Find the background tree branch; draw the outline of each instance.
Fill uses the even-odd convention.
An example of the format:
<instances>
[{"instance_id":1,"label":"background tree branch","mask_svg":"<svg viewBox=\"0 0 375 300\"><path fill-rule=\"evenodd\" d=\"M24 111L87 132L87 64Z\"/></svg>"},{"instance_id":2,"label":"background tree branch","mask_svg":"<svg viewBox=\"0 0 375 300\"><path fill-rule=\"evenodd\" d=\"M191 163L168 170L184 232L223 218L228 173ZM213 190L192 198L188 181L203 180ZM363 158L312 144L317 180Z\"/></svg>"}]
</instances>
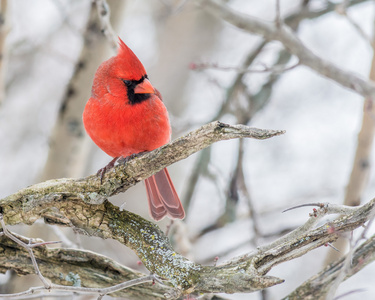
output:
<instances>
[{"instance_id":1,"label":"background tree branch","mask_svg":"<svg viewBox=\"0 0 375 300\"><path fill-rule=\"evenodd\" d=\"M267 300L287 294L319 269L325 253L335 252L328 247L289 263L285 263L323 245L337 248L336 239L349 240L351 246L341 265L305 282L291 297L332 298L351 284L339 284L358 269L372 261L373 245L367 244L357 262L351 265L371 223L373 201L356 209L340 206L347 164L355 138L354 132L362 111L359 94L368 96L363 108L371 126L373 83L366 78L371 56L370 28L372 3L367 0L281 2L230 2L214 0L137 2L95 1L101 12L96 15L89 1L36 1L31 4L12 0L6 19L12 22L7 46L8 54L6 96L0 111L1 163L0 215L3 232L0 236L0 267L2 272L9 270L0 285L0 294L14 294L25 288L20 295L34 297L27 288L52 297L68 296L78 292L136 298L161 299L164 293L171 299L189 293L210 300L214 291L230 293L262 291L246 297ZM107 56L101 51L111 45L115 50L117 34L125 39L144 64L153 83L162 93L175 134L190 131L193 125L219 120L247 125L255 121L260 128L287 128L288 136L263 143L243 139L203 149L200 154L170 168L179 195L182 186L187 195L181 198L188 215L185 220L167 224L165 220L156 225L122 209L124 196L118 193L126 191L126 209L141 215L145 214L144 189L130 187L157 171L225 136L257 136L246 127L211 124L166 146L118 165L107 173L102 185L96 175L75 179L88 161L86 174L93 173L110 159L94 146L89 155L81 155L86 144L79 133L79 107L90 91L90 74ZM283 207L307 202L325 201L333 204L321 205L301 227L292 230L305 220L301 214L279 214ZM64 241L56 248L17 236L24 242L12 244L11 229L25 236ZM52 175L42 179L69 177L37 184L49 150ZM164 281L153 285L147 283L114 293L110 292L130 285L133 278L158 281L161 276ZM349 282L372 291L365 271ZM92 28L102 39L100 45L87 48L87 37ZM124 267L143 268L133 251L139 256L144 266L157 275L144 275ZM310 70L333 80L355 92L351 93L315 76ZM276 264L283 279L266 275ZM45 276L15 276L16 272L37 273L39 268ZM371 173L366 199L375 192ZM95 252L64 248L64 246L91 249ZM366 161L358 166L372 172ZM53 269L61 270L62 276L53 275ZM214 66L209 69L198 69L193 66ZM56 289L49 291L49 278ZM194 169L189 185L185 180ZM361 224L367 228L351 232ZM207 9L195 9L198 2ZM3 223L19 224L15 229ZM271 289L265 288L282 282L286 282ZM363 232L354 244L358 231ZM94 288L86 290L80 285Z\"/></svg>"},{"instance_id":2,"label":"background tree branch","mask_svg":"<svg viewBox=\"0 0 375 300\"><path fill-rule=\"evenodd\" d=\"M365 97L374 98L375 94L375 85L372 81L367 81L353 73L342 69L315 54L308 48L301 41L293 32L289 27L284 24L277 25L257 19L232 9L219 0L197 0L197 3L212 13L233 25L250 33L256 34L261 36L267 40L273 40L281 42L285 48L299 59L299 63L308 67L315 71L319 74L332 80L343 86L352 90L360 94Z\"/></svg>"},{"instance_id":3,"label":"background tree branch","mask_svg":"<svg viewBox=\"0 0 375 300\"><path fill-rule=\"evenodd\" d=\"M175 252L163 232L154 224L130 212L123 211L106 201L102 204L96 205L90 205L81 200L74 202L52 201L46 202L34 200L35 208L27 213L36 219L42 217L49 223L61 225L65 219L65 226L69 226L83 234L115 239L134 250L148 269L173 285L175 289L166 294L171 298L177 297L182 293L192 293L223 292L227 293L242 292L251 292L283 282L283 280L265 275L273 266L300 256L318 247L334 241L345 232L351 231L361 226L372 217L375 203L375 199L358 208L347 208L342 206L326 204L321 206L316 214L310 216L309 220L301 227L269 245L259 248L257 252L244 255L233 259L221 265L212 267L200 265L188 260ZM41 265L48 266L47 261L53 257L61 264L67 257L60 258L60 254L64 254L66 250L60 249L51 250L41 247L37 252L37 257L42 261ZM347 213L332 221L317 228L313 227L319 218L328 214ZM27 264L25 255L21 255L23 263L19 263L16 269L20 274L26 274L31 272L32 266ZM8 249L13 244L10 240L3 237L0 242L4 244L0 259L6 260L9 254ZM61 274L67 271L80 275L80 271L75 269L74 259L71 265L62 267ZM73 250L68 250L72 253L66 256L79 256L84 262L86 253L79 250L76 255ZM14 267L13 263L8 261L1 270L10 269ZM14 202L7 205L14 205L14 211L19 210ZM51 278L51 270L43 275ZM87 285L82 281L82 287ZM93 281L89 280L89 286ZM66 208L71 205L71 209Z\"/></svg>"},{"instance_id":4,"label":"background tree branch","mask_svg":"<svg viewBox=\"0 0 375 300\"><path fill-rule=\"evenodd\" d=\"M39 267L42 274L56 284L71 286L71 285L78 286L80 281L86 287L90 287L94 288L111 286L119 283L137 278L141 278L145 275L126 267L107 257L88 251L76 249L50 248L46 246L39 246L32 249L38 262ZM4 273L8 270L12 270L19 275L35 274L34 268L30 262L30 257L27 250L3 235L0 239L1 252L0 257L0 272ZM131 287L112 294L112 296L123 297L129 297L132 299L164 299L164 293L168 290L164 286L156 284L142 284L144 285ZM17 238L28 244L39 242L44 242L40 240L30 239L16 235Z\"/></svg>"},{"instance_id":5,"label":"background tree branch","mask_svg":"<svg viewBox=\"0 0 375 300\"><path fill-rule=\"evenodd\" d=\"M95 175L82 179L68 179L48 181L25 189L0 201L0 207L7 224L11 225L20 223L31 224L41 217L46 223L67 226L72 228L81 234L114 239L134 250L147 269L171 283L175 289L167 295L172 298L184 293L200 292L253 292L283 282L283 280L265 275L273 266L302 255L324 244L335 241L342 232L351 231L361 226L370 218L375 199L359 208L347 208L336 205L320 205L319 214L312 215L305 225L268 246L262 247L256 252L235 258L224 264L215 267L203 266L188 260L175 252L164 233L154 224L128 211L122 211L107 201L95 204L83 200L92 198L94 183L99 180ZM262 139L282 134L283 131L260 130L241 125L231 126L218 122L214 122L204 126L194 132L188 134L161 148L118 166L105 177L103 186L110 183L114 194L129 185L125 181L133 182L142 178L144 172L146 177L150 175L147 171L142 171L148 163L152 166L163 168L169 163L185 157L198 149L215 141L232 138L249 136ZM325 214L347 213L324 226L313 228L319 218ZM137 174L136 170L140 170L138 178L131 178L128 169ZM97 193L100 194L101 185L96 184ZM20 273L28 273L21 268ZM165 159L164 155L173 157Z\"/></svg>"},{"instance_id":6,"label":"background tree branch","mask_svg":"<svg viewBox=\"0 0 375 300\"><path fill-rule=\"evenodd\" d=\"M41 178L42 181L54 178L69 177L81 177L87 164L89 149L88 141L89 137L85 135L82 120L82 115L85 105L91 94L91 88L93 77L98 66L103 61L109 56L109 48L102 30L101 21L97 4L93 2L90 8L90 12L83 35L83 43L80 55L75 64L74 71L66 88L65 93L61 102L56 121L49 140L50 147L48 155ZM114 11L111 15L112 24L118 28L122 19L122 12L125 5L125 1L114 1L110 0L109 3Z\"/></svg>"},{"instance_id":7,"label":"background tree branch","mask_svg":"<svg viewBox=\"0 0 375 300\"><path fill-rule=\"evenodd\" d=\"M304 299L308 300L313 299L321 300L326 299L326 297L330 287L337 278L339 274L345 266L345 262L348 258L351 262L349 269L344 279L346 280L360 271L369 264L375 260L375 236L372 236L356 249L353 256L347 255L331 264L305 282L294 291L282 299L285 300Z\"/></svg>"}]
</instances>

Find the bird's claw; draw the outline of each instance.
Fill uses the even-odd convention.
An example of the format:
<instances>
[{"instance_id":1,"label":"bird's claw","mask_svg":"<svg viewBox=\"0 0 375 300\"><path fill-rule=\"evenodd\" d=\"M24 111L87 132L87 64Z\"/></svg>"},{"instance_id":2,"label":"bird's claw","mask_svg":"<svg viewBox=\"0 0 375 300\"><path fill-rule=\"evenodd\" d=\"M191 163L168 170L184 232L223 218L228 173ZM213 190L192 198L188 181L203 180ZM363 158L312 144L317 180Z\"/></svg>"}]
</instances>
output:
<instances>
[{"instance_id":1,"label":"bird's claw","mask_svg":"<svg viewBox=\"0 0 375 300\"><path fill-rule=\"evenodd\" d=\"M109 162L106 166L98 170L96 175L100 177L100 181L102 185L103 181L103 180L105 173L113 167L114 167L115 163L122 157L115 157L114 159Z\"/></svg>"},{"instance_id":2,"label":"bird's claw","mask_svg":"<svg viewBox=\"0 0 375 300\"><path fill-rule=\"evenodd\" d=\"M112 160L104 167L98 170L96 175L100 177L100 181L102 185L103 182L103 179L107 171L114 167L116 163L116 162L120 164L124 164L133 159L134 158L139 157L149 151L142 151L144 152L135 153L130 155L126 157L116 157Z\"/></svg>"},{"instance_id":3,"label":"bird's claw","mask_svg":"<svg viewBox=\"0 0 375 300\"><path fill-rule=\"evenodd\" d=\"M120 157L117 162L120 164L124 164L133 159L141 156L148 152L149 151L142 151L144 152L135 153L125 157Z\"/></svg>"}]
</instances>

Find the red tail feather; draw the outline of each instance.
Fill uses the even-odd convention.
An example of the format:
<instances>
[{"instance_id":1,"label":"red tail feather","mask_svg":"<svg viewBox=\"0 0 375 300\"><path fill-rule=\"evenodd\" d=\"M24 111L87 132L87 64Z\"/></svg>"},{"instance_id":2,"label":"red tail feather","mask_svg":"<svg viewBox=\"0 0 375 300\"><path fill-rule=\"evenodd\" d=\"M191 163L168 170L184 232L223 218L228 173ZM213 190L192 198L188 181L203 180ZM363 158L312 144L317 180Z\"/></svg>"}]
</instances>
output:
<instances>
[{"instance_id":1,"label":"red tail feather","mask_svg":"<svg viewBox=\"0 0 375 300\"><path fill-rule=\"evenodd\" d=\"M149 178L145 180L147 195L149 204L150 214L157 222L167 215L173 219L182 219L185 217L185 213L183 207L175 189L172 182L167 169L163 169L154 175Z\"/></svg>"}]
</instances>

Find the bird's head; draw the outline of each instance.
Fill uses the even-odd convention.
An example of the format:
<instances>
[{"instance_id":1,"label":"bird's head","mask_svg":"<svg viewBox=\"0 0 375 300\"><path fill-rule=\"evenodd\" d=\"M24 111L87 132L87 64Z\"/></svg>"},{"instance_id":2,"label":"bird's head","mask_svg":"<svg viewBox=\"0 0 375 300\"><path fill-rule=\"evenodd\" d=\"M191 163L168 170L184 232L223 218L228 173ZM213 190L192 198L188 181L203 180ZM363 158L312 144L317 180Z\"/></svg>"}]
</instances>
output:
<instances>
[{"instance_id":1,"label":"bird's head","mask_svg":"<svg viewBox=\"0 0 375 300\"><path fill-rule=\"evenodd\" d=\"M98 69L94 79L93 94L98 94L99 95L104 92L109 92L112 96L123 98L125 94L129 104L136 104L141 102L150 98L150 94L154 94L155 90L148 79L145 68L137 57L129 47L119 38L119 48L117 56L111 58L103 63ZM102 80L103 78L107 78L107 80Z\"/></svg>"}]
</instances>

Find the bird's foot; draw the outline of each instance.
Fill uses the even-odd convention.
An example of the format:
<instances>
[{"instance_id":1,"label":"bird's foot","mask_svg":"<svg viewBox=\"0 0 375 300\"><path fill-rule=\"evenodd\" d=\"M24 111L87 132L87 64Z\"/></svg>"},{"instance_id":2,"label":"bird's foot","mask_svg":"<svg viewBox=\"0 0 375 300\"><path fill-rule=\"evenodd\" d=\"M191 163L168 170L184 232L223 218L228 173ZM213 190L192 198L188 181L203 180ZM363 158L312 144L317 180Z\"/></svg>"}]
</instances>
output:
<instances>
[{"instance_id":1,"label":"bird's foot","mask_svg":"<svg viewBox=\"0 0 375 300\"><path fill-rule=\"evenodd\" d=\"M115 163L123 157L115 157L114 159L109 162L106 166L98 170L96 175L99 176L100 176L100 180L101 184L102 184L105 173L113 167L114 167Z\"/></svg>"},{"instance_id":2,"label":"bird's foot","mask_svg":"<svg viewBox=\"0 0 375 300\"><path fill-rule=\"evenodd\" d=\"M135 153L130 155L126 157L121 157L118 159L118 163L120 164L124 164L133 159L141 156L148 152L149 151L142 151L144 152Z\"/></svg>"},{"instance_id":3,"label":"bird's foot","mask_svg":"<svg viewBox=\"0 0 375 300\"><path fill-rule=\"evenodd\" d=\"M105 173L109 170L114 167L116 163L123 164L127 163L129 161L134 158L139 157L148 152L149 151L145 151L133 154L132 154L126 157L116 157L112 160L104 167L98 170L97 172L97 176L100 176L101 185L102 184Z\"/></svg>"}]
</instances>

